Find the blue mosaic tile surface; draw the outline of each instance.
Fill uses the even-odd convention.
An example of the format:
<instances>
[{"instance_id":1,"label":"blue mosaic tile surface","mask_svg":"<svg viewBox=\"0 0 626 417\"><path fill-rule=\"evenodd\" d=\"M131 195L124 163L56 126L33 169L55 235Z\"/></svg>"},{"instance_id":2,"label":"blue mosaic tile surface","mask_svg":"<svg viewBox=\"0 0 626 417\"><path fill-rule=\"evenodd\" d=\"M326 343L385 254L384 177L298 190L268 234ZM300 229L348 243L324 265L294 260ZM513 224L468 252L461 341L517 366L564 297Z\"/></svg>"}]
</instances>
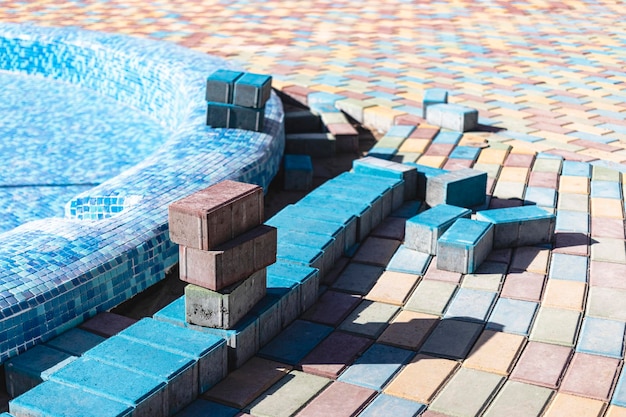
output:
<instances>
[{"instance_id":1,"label":"blue mosaic tile surface","mask_svg":"<svg viewBox=\"0 0 626 417\"><path fill-rule=\"evenodd\" d=\"M49 81L53 87L92 100L96 93L108 113L122 112L120 125L100 119L102 115L77 104L67 106L68 114L49 114L45 120L35 115L24 115L44 125L48 119L53 141L64 146L68 137L51 130L55 122L73 121L71 113L80 112L86 118L77 120L88 134L90 150L79 150L75 143L63 152L80 160L75 164L64 163L70 171L63 171L62 155L49 155L50 177L32 175L27 166L13 177L0 175L0 210L11 213L15 204L30 204L44 215L60 216L25 223L0 235L0 363L42 341L48 340L99 312L110 309L163 278L165 269L178 261L178 248L169 241L166 207L173 201L224 179L232 179L267 186L279 168L284 146L283 113L279 99L274 94L267 104L264 132L209 128L205 123L206 111L204 92L206 76L218 68L229 67L226 61L170 44L68 28L56 29L0 24L0 67L4 78ZM46 181L78 185L63 196L54 196L38 189L9 194L7 182L45 184ZM36 143L42 144L42 128L32 130L5 124L2 128L27 136ZM83 152L96 155L99 149L118 147L120 151L83 165ZM3 214L2 221L17 223L30 220L30 215ZM16 148L11 141L1 140L2 151ZM144 128L147 135L136 143L130 144L138 134ZM24 154L40 152L41 148L16 150ZM45 161L41 159L40 173L47 170ZM48 202L40 206L34 202L41 197ZM122 125L126 136L116 137ZM97 130L102 136L92 136Z\"/></svg>"}]
</instances>

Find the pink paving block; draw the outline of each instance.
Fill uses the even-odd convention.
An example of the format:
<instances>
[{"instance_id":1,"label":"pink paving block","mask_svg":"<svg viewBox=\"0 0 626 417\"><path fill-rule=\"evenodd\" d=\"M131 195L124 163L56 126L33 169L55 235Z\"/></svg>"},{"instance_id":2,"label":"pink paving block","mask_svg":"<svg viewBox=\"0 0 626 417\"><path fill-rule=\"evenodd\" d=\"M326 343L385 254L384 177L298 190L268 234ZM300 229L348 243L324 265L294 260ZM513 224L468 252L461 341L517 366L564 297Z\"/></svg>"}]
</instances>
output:
<instances>
[{"instance_id":1,"label":"pink paving block","mask_svg":"<svg viewBox=\"0 0 626 417\"><path fill-rule=\"evenodd\" d=\"M562 376L572 354L572 349L562 346L532 341L527 344L514 369L510 376L510 379L547 387L552 389L557 388L560 383Z\"/></svg>"},{"instance_id":2,"label":"pink paving block","mask_svg":"<svg viewBox=\"0 0 626 417\"><path fill-rule=\"evenodd\" d=\"M330 386L314 399L303 409L295 416L300 417L349 417L357 415L374 396L376 391L369 389L346 383L338 382L334 382Z\"/></svg>"},{"instance_id":3,"label":"pink paving block","mask_svg":"<svg viewBox=\"0 0 626 417\"><path fill-rule=\"evenodd\" d=\"M604 237L609 238L624 239L625 236L624 231L624 223L622 219L613 218L595 217L591 217L591 237Z\"/></svg>"},{"instance_id":4,"label":"pink paving block","mask_svg":"<svg viewBox=\"0 0 626 417\"><path fill-rule=\"evenodd\" d=\"M177 244L201 250L213 250L218 246L251 229L260 225L264 218L263 189L256 185L226 180L190 195L173 203L169 207L169 227L170 239Z\"/></svg>"},{"instance_id":5,"label":"pink paving block","mask_svg":"<svg viewBox=\"0 0 626 417\"><path fill-rule=\"evenodd\" d=\"M79 326L83 329L107 338L113 336L136 322L137 320L113 313L108 312L104 312L97 315Z\"/></svg>"},{"instance_id":6,"label":"pink paving block","mask_svg":"<svg viewBox=\"0 0 626 417\"><path fill-rule=\"evenodd\" d=\"M533 187L543 187L547 188L556 189L558 185L558 174L553 172L549 172L531 171L529 177L528 186Z\"/></svg>"},{"instance_id":7,"label":"pink paving block","mask_svg":"<svg viewBox=\"0 0 626 417\"><path fill-rule=\"evenodd\" d=\"M555 253L559 253L575 255L586 256L588 255L589 245L589 236L579 233L555 232L555 243L553 251Z\"/></svg>"},{"instance_id":8,"label":"pink paving block","mask_svg":"<svg viewBox=\"0 0 626 417\"><path fill-rule=\"evenodd\" d=\"M465 168L470 168L473 166L474 162L473 160L465 159L450 159L444 164L443 169L450 171L453 171Z\"/></svg>"},{"instance_id":9,"label":"pink paving block","mask_svg":"<svg viewBox=\"0 0 626 417\"><path fill-rule=\"evenodd\" d=\"M418 139L424 139L431 140L439 133L439 129L437 128L425 128L419 127L413 131L409 137L409 138Z\"/></svg>"},{"instance_id":10,"label":"pink paving block","mask_svg":"<svg viewBox=\"0 0 626 417\"><path fill-rule=\"evenodd\" d=\"M417 125L421 123L425 123L425 120L421 117L416 115L410 114L405 114L397 116L396 116L394 120L394 124L399 125ZM405 102L404 104L409 104Z\"/></svg>"},{"instance_id":11,"label":"pink paving block","mask_svg":"<svg viewBox=\"0 0 626 417\"><path fill-rule=\"evenodd\" d=\"M430 145L424 154L426 155L433 156L447 156L451 153L455 146L456 145L448 144L439 144L435 143Z\"/></svg>"},{"instance_id":12,"label":"pink paving block","mask_svg":"<svg viewBox=\"0 0 626 417\"><path fill-rule=\"evenodd\" d=\"M566 373L561 384L560 391L589 398L605 401L609 399L614 380L617 376L620 363L618 359L595 355L577 352L574 356Z\"/></svg>"},{"instance_id":13,"label":"pink paving block","mask_svg":"<svg viewBox=\"0 0 626 417\"><path fill-rule=\"evenodd\" d=\"M215 291L219 290L246 278L258 271L276 262L277 234L276 228L265 225L261 225L227 242L217 246L214 250L206 251L184 246L179 246L179 260L180 280Z\"/></svg>"},{"instance_id":14,"label":"pink paving block","mask_svg":"<svg viewBox=\"0 0 626 417\"><path fill-rule=\"evenodd\" d=\"M424 280L433 280L450 282L455 283L459 283L461 279L462 274L457 272L452 272L439 269L436 267L437 261L435 256L431 261L431 262L424 276Z\"/></svg>"},{"instance_id":15,"label":"pink paving block","mask_svg":"<svg viewBox=\"0 0 626 417\"><path fill-rule=\"evenodd\" d=\"M541 300L541 296L545 281L545 275L526 271L516 272L515 271L507 274L502 290L501 296L507 298L538 302Z\"/></svg>"},{"instance_id":16,"label":"pink paving block","mask_svg":"<svg viewBox=\"0 0 626 417\"><path fill-rule=\"evenodd\" d=\"M504 166L511 167L521 167L530 168L534 161L534 155L530 154L518 154L510 153L504 162Z\"/></svg>"},{"instance_id":17,"label":"pink paving block","mask_svg":"<svg viewBox=\"0 0 626 417\"><path fill-rule=\"evenodd\" d=\"M307 95L316 91L305 87L294 85L293 85L282 88L282 93L303 104L308 105Z\"/></svg>"},{"instance_id":18,"label":"pink paving block","mask_svg":"<svg viewBox=\"0 0 626 417\"><path fill-rule=\"evenodd\" d=\"M344 332L336 331L329 336L301 361L299 368L304 372L333 379L336 379L342 371L354 361L356 357L362 354L370 345L373 341L365 337L353 335Z\"/></svg>"},{"instance_id":19,"label":"pink paving block","mask_svg":"<svg viewBox=\"0 0 626 417\"><path fill-rule=\"evenodd\" d=\"M595 261L590 261L590 285L600 287L622 289L626 289L626 265L624 264Z\"/></svg>"}]
</instances>

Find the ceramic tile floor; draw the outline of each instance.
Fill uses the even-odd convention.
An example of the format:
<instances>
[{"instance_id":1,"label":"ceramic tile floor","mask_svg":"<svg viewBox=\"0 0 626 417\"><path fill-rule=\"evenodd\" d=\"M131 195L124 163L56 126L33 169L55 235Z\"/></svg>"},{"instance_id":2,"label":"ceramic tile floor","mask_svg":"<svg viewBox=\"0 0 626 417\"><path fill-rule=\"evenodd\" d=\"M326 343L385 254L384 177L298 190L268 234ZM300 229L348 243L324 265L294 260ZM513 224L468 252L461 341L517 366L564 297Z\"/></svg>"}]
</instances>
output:
<instances>
[{"instance_id":1,"label":"ceramic tile floor","mask_svg":"<svg viewBox=\"0 0 626 417\"><path fill-rule=\"evenodd\" d=\"M395 124L418 127L381 141L375 154L447 170L467 165L489 172L489 208L533 202L557 213L557 232L554 247L529 247L493 252L488 260L507 264L501 278L490 273L464 276L435 269L433 260L417 273L397 272L397 282L384 270L401 241L402 217L386 219L386 229L375 233L321 297L319 306L302 316L294 333L310 331L315 335L293 350L273 344L181 415L194 416L210 410L217 415L356 415L383 415L392 408L395 414L433 417L487 415L626 416L626 373L623 369L626 280L626 250L624 244L624 179L626 150L626 23L620 17L624 5L611 1L532 1L466 0L422 3L393 0L378 2L233 1L167 1L121 0L61 3L51 0L4 3L0 15L3 21L72 26L167 40L233 60L251 71L274 75L274 88L305 104L330 102L370 128L389 133ZM482 129L455 138L422 120L421 98L428 87L448 89L452 102L478 108Z\"/></svg>"}]
</instances>

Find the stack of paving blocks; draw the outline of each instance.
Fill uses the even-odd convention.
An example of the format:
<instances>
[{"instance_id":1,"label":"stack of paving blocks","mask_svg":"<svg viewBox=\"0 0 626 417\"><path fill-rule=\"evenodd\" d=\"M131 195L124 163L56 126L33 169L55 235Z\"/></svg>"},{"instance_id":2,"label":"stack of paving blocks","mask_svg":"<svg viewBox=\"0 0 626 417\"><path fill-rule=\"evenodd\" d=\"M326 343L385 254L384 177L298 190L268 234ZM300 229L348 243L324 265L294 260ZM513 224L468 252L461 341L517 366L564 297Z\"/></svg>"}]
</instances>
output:
<instances>
[{"instance_id":1,"label":"stack of paving blocks","mask_svg":"<svg viewBox=\"0 0 626 417\"><path fill-rule=\"evenodd\" d=\"M206 99L208 103L207 112L207 124L216 128L232 128L256 131L262 131L264 122L265 105L271 94L272 76L220 69L216 71L208 77L206 88Z\"/></svg>"},{"instance_id":2,"label":"stack of paving blocks","mask_svg":"<svg viewBox=\"0 0 626 417\"><path fill-rule=\"evenodd\" d=\"M476 129L478 125L478 111L468 107L460 105L448 103L448 95L447 91L439 89L430 89L425 92L423 100L423 117L431 124L452 130L462 132L470 131Z\"/></svg>"},{"instance_id":3,"label":"stack of paving blocks","mask_svg":"<svg viewBox=\"0 0 626 417\"><path fill-rule=\"evenodd\" d=\"M185 287L185 309L187 322L195 325L220 329L232 329L266 294L266 268L276 261L277 235L276 228L262 224L264 215L263 190L258 186L232 181L224 181L172 203L169 208L170 239L179 245L180 259L180 279L190 284Z\"/></svg>"}]
</instances>

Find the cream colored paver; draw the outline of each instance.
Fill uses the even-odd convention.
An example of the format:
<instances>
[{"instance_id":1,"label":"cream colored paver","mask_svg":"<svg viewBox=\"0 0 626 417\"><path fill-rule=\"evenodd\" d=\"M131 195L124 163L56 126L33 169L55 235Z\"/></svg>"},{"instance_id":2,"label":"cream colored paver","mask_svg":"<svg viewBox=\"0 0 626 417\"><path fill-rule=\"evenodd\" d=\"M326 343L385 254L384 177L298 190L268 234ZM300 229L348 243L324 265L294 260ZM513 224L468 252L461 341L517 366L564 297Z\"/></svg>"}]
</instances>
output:
<instances>
[{"instance_id":1,"label":"cream colored paver","mask_svg":"<svg viewBox=\"0 0 626 417\"><path fill-rule=\"evenodd\" d=\"M586 284L582 282L578 282L555 279L549 279L543 296L542 303L543 306L582 311L586 292Z\"/></svg>"},{"instance_id":2,"label":"cream colored paver","mask_svg":"<svg viewBox=\"0 0 626 417\"><path fill-rule=\"evenodd\" d=\"M419 279L418 275L404 273L392 271L385 271L379 278L374 286L365 297L366 299L397 305L402 305L412 290L415 286Z\"/></svg>"},{"instance_id":3,"label":"cream colored paver","mask_svg":"<svg viewBox=\"0 0 626 417\"><path fill-rule=\"evenodd\" d=\"M543 417L599 417L602 413L604 409L605 403L601 401L582 397L564 393L557 393Z\"/></svg>"},{"instance_id":4,"label":"cream colored paver","mask_svg":"<svg viewBox=\"0 0 626 417\"><path fill-rule=\"evenodd\" d=\"M485 330L477 340L472 350L463 364L464 367L471 368L503 375L508 375L512 368L525 343L526 338L520 335L489 330Z\"/></svg>"}]
</instances>

